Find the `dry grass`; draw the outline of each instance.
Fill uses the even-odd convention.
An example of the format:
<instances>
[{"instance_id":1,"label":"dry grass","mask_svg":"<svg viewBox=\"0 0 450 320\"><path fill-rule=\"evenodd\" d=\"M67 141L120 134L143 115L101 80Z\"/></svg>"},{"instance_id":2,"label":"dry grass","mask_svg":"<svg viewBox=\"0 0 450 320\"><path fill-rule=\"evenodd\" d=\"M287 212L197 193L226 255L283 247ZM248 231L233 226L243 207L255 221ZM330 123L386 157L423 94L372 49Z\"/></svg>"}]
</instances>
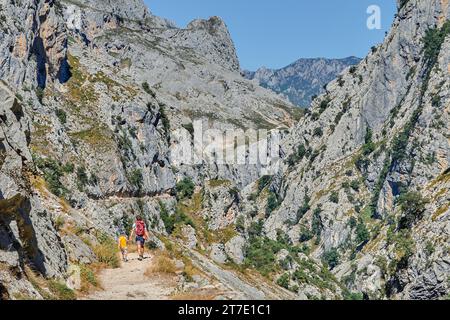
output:
<instances>
[{"instance_id":1,"label":"dry grass","mask_svg":"<svg viewBox=\"0 0 450 320\"><path fill-rule=\"evenodd\" d=\"M108 239L104 241L100 241L99 245L95 246L93 250L99 262L104 264L111 268L115 269L120 267L120 263L119 254L116 243L113 239Z\"/></svg>"},{"instance_id":2,"label":"dry grass","mask_svg":"<svg viewBox=\"0 0 450 320\"><path fill-rule=\"evenodd\" d=\"M87 294L91 292L96 290L101 289L101 285L98 276L101 270L105 268L105 265L97 264L90 265L80 265L80 274L81 286L79 291L83 294Z\"/></svg>"},{"instance_id":3,"label":"dry grass","mask_svg":"<svg viewBox=\"0 0 450 320\"><path fill-rule=\"evenodd\" d=\"M160 252L156 252L153 260L152 263L145 272L144 274L148 277L150 277L155 274L175 274L177 270L176 271L176 267L175 263L168 253L169 252L164 252L158 251Z\"/></svg>"},{"instance_id":4,"label":"dry grass","mask_svg":"<svg viewBox=\"0 0 450 320\"><path fill-rule=\"evenodd\" d=\"M433 215L432 217L432 221L434 222L436 221L449 210L450 204L446 203L448 204L445 204L439 208L437 210Z\"/></svg>"}]
</instances>

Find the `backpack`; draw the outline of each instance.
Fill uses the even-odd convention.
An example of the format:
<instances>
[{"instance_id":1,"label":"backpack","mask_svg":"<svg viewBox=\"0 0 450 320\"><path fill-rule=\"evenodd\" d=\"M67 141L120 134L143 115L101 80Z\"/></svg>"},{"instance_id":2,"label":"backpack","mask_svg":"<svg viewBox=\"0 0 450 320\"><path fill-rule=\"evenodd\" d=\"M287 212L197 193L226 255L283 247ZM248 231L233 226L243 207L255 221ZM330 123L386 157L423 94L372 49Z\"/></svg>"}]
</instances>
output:
<instances>
[{"instance_id":1,"label":"backpack","mask_svg":"<svg viewBox=\"0 0 450 320\"><path fill-rule=\"evenodd\" d=\"M144 221L136 221L136 235L139 236L144 236L145 234L145 225Z\"/></svg>"}]
</instances>

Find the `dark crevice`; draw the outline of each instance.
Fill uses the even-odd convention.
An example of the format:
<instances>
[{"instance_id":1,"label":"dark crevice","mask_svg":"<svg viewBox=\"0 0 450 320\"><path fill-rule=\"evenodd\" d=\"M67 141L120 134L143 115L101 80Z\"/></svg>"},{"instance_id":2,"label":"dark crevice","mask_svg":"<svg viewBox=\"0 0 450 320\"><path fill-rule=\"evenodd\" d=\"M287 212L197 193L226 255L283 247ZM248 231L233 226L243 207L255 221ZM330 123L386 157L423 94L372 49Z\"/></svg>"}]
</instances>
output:
<instances>
[{"instance_id":1,"label":"dark crevice","mask_svg":"<svg viewBox=\"0 0 450 320\"><path fill-rule=\"evenodd\" d=\"M46 60L46 55L44 47L42 38L37 36L33 44L32 52L35 57L36 57L37 69L37 74L36 74L38 86L41 88L45 88L46 86L47 79Z\"/></svg>"},{"instance_id":2,"label":"dark crevice","mask_svg":"<svg viewBox=\"0 0 450 320\"><path fill-rule=\"evenodd\" d=\"M70 70L70 66L68 63L67 59L64 59L61 64L60 68L58 72L57 77L60 83L63 84L67 82L71 77L72 75Z\"/></svg>"},{"instance_id":3,"label":"dark crevice","mask_svg":"<svg viewBox=\"0 0 450 320\"><path fill-rule=\"evenodd\" d=\"M17 99L15 99L12 107L11 110L15 116L17 121L20 122L20 121L24 116L23 108L21 104L19 103Z\"/></svg>"}]
</instances>

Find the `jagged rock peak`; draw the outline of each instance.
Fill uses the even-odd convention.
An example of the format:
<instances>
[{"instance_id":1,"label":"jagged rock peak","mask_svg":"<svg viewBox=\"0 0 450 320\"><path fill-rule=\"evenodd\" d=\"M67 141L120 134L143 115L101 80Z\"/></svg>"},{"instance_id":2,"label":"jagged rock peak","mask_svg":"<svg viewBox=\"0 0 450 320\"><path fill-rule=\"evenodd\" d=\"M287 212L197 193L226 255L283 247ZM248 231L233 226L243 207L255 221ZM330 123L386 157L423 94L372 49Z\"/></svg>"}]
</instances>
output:
<instances>
[{"instance_id":1,"label":"jagged rock peak","mask_svg":"<svg viewBox=\"0 0 450 320\"><path fill-rule=\"evenodd\" d=\"M223 20L220 17L214 16L207 19L196 19L189 23L186 28L191 34L188 40L193 43L185 45L190 46L195 46L204 49L204 53L209 56L213 55L217 58L212 60L234 71L239 71L240 69L239 61L237 56L235 46L227 26Z\"/></svg>"},{"instance_id":2,"label":"jagged rock peak","mask_svg":"<svg viewBox=\"0 0 450 320\"><path fill-rule=\"evenodd\" d=\"M187 29L205 29L207 30L213 35L219 32L223 32L228 33L228 30L226 25L223 20L219 17L217 16L213 16L206 20L207 19L196 19L192 21L188 24Z\"/></svg>"}]
</instances>

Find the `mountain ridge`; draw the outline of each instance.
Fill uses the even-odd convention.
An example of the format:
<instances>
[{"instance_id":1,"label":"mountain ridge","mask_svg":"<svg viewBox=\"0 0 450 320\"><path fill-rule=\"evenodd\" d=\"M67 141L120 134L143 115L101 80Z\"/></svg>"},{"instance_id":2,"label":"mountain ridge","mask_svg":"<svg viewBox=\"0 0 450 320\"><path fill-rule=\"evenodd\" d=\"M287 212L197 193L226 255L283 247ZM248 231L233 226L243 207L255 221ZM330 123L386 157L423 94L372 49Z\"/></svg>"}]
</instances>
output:
<instances>
[{"instance_id":1,"label":"mountain ridge","mask_svg":"<svg viewBox=\"0 0 450 320\"><path fill-rule=\"evenodd\" d=\"M264 87L272 90L290 100L293 104L303 107L309 107L312 101L312 98L324 92L323 87L331 81L337 78L339 74L349 67L359 63L362 59L352 56L340 59L324 58L301 58L285 67L278 69L271 69L263 67L254 72L248 71L244 71L244 76L248 79L255 79Z\"/></svg>"}]
</instances>

